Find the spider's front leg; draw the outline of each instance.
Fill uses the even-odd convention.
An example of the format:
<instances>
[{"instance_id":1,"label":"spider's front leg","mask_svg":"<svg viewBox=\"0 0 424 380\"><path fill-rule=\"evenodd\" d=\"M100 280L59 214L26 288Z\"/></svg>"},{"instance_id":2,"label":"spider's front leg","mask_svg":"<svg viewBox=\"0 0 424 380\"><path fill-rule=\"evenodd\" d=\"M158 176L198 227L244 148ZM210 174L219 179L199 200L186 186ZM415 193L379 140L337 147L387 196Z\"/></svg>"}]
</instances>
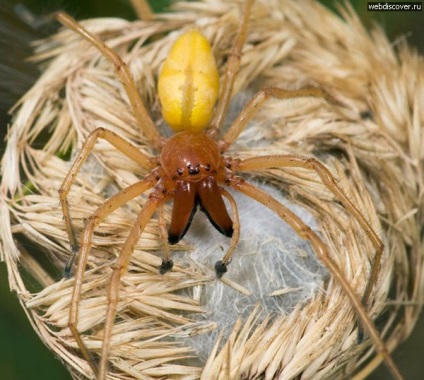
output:
<instances>
[{"instance_id":1,"label":"spider's front leg","mask_svg":"<svg viewBox=\"0 0 424 380\"><path fill-rule=\"evenodd\" d=\"M59 190L59 196L65 224L68 234L73 254L70 259L65 268L64 277L70 277L79 247L71 217L67 197L73 183L81 167L93 150L95 144L98 139L103 139L107 141L126 156L138 163L142 167L149 169L153 168L153 164L150 158L143 153L136 147L115 133L103 128L97 128L88 136L75 160L72 165Z\"/></svg>"},{"instance_id":2,"label":"spider's front leg","mask_svg":"<svg viewBox=\"0 0 424 380\"><path fill-rule=\"evenodd\" d=\"M164 140L159 133L146 108L138 92L137 87L127 65L117 53L83 27L74 19L69 15L64 12L58 12L56 15L57 20L65 26L78 34L93 46L106 58L114 65L117 74L125 90L130 102L131 108L141 130L154 147L159 148L163 145Z\"/></svg>"}]
</instances>

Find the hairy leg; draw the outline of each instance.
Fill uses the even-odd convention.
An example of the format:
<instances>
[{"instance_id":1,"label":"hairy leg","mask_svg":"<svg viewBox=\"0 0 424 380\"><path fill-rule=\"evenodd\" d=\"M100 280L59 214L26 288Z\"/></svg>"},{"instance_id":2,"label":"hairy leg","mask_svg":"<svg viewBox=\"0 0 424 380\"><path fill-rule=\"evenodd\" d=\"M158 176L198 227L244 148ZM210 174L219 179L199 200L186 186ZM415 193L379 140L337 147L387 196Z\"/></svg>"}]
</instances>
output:
<instances>
[{"instance_id":1,"label":"hairy leg","mask_svg":"<svg viewBox=\"0 0 424 380\"><path fill-rule=\"evenodd\" d=\"M235 141L250 121L267 100L272 99L285 100L297 98L305 98L310 97L317 98L321 98L332 104L340 104L338 101L321 89L315 88L306 88L298 90L286 90L274 87L270 87L261 90L256 93L246 106L239 114L219 144L221 152L225 152Z\"/></svg>"},{"instance_id":2,"label":"hairy leg","mask_svg":"<svg viewBox=\"0 0 424 380\"><path fill-rule=\"evenodd\" d=\"M109 348L119 299L119 292L120 280L127 270L131 256L139 240L142 233L158 207L166 201L167 195L160 191L154 191L149 196L140 213L123 246L120 254L118 258L112 274L108 289L108 303L104 331L104 338L101 355L98 378L100 380L106 380Z\"/></svg>"},{"instance_id":3,"label":"hairy leg","mask_svg":"<svg viewBox=\"0 0 424 380\"><path fill-rule=\"evenodd\" d=\"M230 182L230 186L261 203L273 211L284 220L303 238L307 239L311 244L318 257L341 287L349 298L352 306L360 318L378 353L383 357L386 364L395 379L403 379L379 334L360 300L355 293L343 274L329 255L326 246L318 236L298 217L291 211L272 197L272 196L260 189L249 184L239 177L233 177Z\"/></svg>"},{"instance_id":4,"label":"hairy leg","mask_svg":"<svg viewBox=\"0 0 424 380\"><path fill-rule=\"evenodd\" d=\"M104 139L107 141L126 156L132 159L143 167L151 169L153 165L149 157L144 154L136 147L115 133L103 128L97 128L88 136L62 184L59 190L59 195L66 227L70 241L71 247L75 254L78 250L78 245L70 214L69 207L67 200L67 196L74 181L81 167L93 150L95 144L98 139Z\"/></svg>"},{"instance_id":5,"label":"hairy leg","mask_svg":"<svg viewBox=\"0 0 424 380\"><path fill-rule=\"evenodd\" d=\"M250 18L251 10L254 0L247 0L244 5L243 14L237 33L235 41L229 56L225 73L223 84L218 103L215 109L212 121L208 133L212 135L219 131L224 121L231 99L235 79L240 66L241 52L246 40L249 18Z\"/></svg>"},{"instance_id":6,"label":"hairy leg","mask_svg":"<svg viewBox=\"0 0 424 380\"><path fill-rule=\"evenodd\" d=\"M57 20L70 29L77 33L91 44L114 65L117 74L127 94L134 115L142 132L143 132L154 147L159 148L163 145L163 140L156 128L156 127L149 115L141 98L137 90L137 88L128 67L118 54L76 22L77 21L67 14L63 12L58 12L56 16Z\"/></svg>"},{"instance_id":7,"label":"hairy leg","mask_svg":"<svg viewBox=\"0 0 424 380\"><path fill-rule=\"evenodd\" d=\"M358 222L372 243L375 249L375 255L372 265L371 272L362 300L364 305L367 305L372 289L377 279L378 272L382 254L384 249L384 245L378 235L365 218L354 203L346 195L338 185L335 179L329 170L324 165L314 158L306 158L293 155L273 155L269 156L254 157L243 160L234 164L233 170L240 172L246 171L263 170L269 168L293 167L306 169L315 171L325 185L354 217Z\"/></svg>"},{"instance_id":8,"label":"hairy leg","mask_svg":"<svg viewBox=\"0 0 424 380\"><path fill-rule=\"evenodd\" d=\"M132 7L133 7L137 15L140 20L148 21L153 19L153 13L151 8L149 4L146 0L131 0Z\"/></svg>"},{"instance_id":9,"label":"hairy leg","mask_svg":"<svg viewBox=\"0 0 424 380\"><path fill-rule=\"evenodd\" d=\"M109 215L118 208L130 200L143 193L154 185L156 179L152 175L147 177L143 180L132 185L122 190L118 193L110 198L91 215L86 225L81 237L81 242L80 249L78 253L78 260L70 305L68 325L84 357L88 362L95 373L97 373L97 367L94 359L82 340L78 330L78 309L81 296L81 292L86 264L91 246L94 229ZM69 277L72 267L73 259L65 271Z\"/></svg>"}]
</instances>

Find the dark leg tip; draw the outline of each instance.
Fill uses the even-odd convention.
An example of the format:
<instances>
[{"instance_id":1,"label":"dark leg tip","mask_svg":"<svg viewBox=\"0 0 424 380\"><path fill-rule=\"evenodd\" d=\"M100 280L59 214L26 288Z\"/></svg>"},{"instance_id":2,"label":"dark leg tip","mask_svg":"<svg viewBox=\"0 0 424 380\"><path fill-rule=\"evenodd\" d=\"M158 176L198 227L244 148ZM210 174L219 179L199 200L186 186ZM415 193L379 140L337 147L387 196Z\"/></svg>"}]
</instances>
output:
<instances>
[{"instance_id":1,"label":"dark leg tip","mask_svg":"<svg viewBox=\"0 0 424 380\"><path fill-rule=\"evenodd\" d=\"M74 267L76 260L78 256L79 250L80 249L79 245L73 245L71 246L72 254L65 267L62 276L63 279L68 279L72 277L73 275Z\"/></svg>"},{"instance_id":2,"label":"dark leg tip","mask_svg":"<svg viewBox=\"0 0 424 380\"><path fill-rule=\"evenodd\" d=\"M220 260L216 262L215 267L216 274L218 278L221 278L227 271L227 265Z\"/></svg>"},{"instance_id":3,"label":"dark leg tip","mask_svg":"<svg viewBox=\"0 0 424 380\"><path fill-rule=\"evenodd\" d=\"M364 331L361 325L359 325L358 328L358 332L356 341L358 345L362 343L363 343L365 337L364 335Z\"/></svg>"},{"instance_id":4,"label":"dark leg tip","mask_svg":"<svg viewBox=\"0 0 424 380\"><path fill-rule=\"evenodd\" d=\"M362 120L373 120L373 113L369 110L364 111L360 112L360 116Z\"/></svg>"},{"instance_id":5,"label":"dark leg tip","mask_svg":"<svg viewBox=\"0 0 424 380\"><path fill-rule=\"evenodd\" d=\"M62 276L62 278L66 280L72 277L72 269L70 267L66 266L64 269Z\"/></svg>"},{"instance_id":6,"label":"dark leg tip","mask_svg":"<svg viewBox=\"0 0 424 380\"><path fill-rule=\"evenodd\" d=\"M160 274L164 274L170 271L173 267L173 261L171 260L167 261L162 261L161 266L160 264L159 270Z\"/></svg>"}]
</instances>

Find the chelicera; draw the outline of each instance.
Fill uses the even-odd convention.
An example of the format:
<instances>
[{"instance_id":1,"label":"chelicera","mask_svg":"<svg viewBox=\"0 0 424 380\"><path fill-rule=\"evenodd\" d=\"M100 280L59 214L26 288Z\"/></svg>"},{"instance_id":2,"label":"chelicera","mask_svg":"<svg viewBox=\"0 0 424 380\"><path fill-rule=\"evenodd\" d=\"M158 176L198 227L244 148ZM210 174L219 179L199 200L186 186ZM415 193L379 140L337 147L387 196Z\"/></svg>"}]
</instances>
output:
<instances>
[{"instance_id":1,"label":"chelicera","mask_svg":"<svg viewBox=\"0 0 424 380\"><path fill-rule=\"evenodd\" d=\"M340 188L330 171L316 159L294 155L270 155L239 160L224 155L263 104L270 98L279 99L306 97L317 97L332 102L331 97L317 87L290 91L273 87L260 90L239 114L222 138L216 139L220 132L232 95L233 84L240 64L240 57L245 41L253 0L246 0L236 39L229 55L222 87L219 92L219 76L210 45L199 30L190 30L179 37L168 55L159 77L158 90L164 118L175 133L167 140L159 134L140 97L128 67L119 56L65 13L56 15L60 22L80 35L97 48L102 55L112 62L129 98L133 113L146 137L160 154L152 158L143 153L134 145L113 132L102 128L95 129L85 141L59 191L66 226L74 254L64 273L69 276L76 257L77 261L69 318L69 326L84 356L99 379L106 379L108 352L117 308L120 279L127 269L131 255L144 229L155 212L159 211L159 221L163 220L163 204L173 200L173 209L169 228L161 228L162 238L173 245L181 240L188 229L198 206L203 211L217 230L231 239L229 249L221 260L216 263L215 270L219 278L226 272L239 238L240 228L236 202L225 187L241 192L272 210L283 219L302 237L308 240L319 258L346 293L370 337L395 374L397 370L386 348L365 309L377 277L383 244L377 234L355 205ZM248 183L238 173L266 170L275 167L301 168L315 171L322 181L359 223L375 248L375 255L368 285L361 301L329 255L327 248L319 236L292 212L264 191ZM78 310L84 274L94 229L114 210L147 191L150 192L120 252L108 288L108 303L100 362L99 366L85 345L78 331ZM67 196L76 176L98 139L104 139L125 155L150 171L144 178L112 196L90 216L78 243L71 219ZM166 243L159 273L170 271L174 267ZM231 217L224 202L226 197L231 205Z\"/></svg>"}]
</instances>

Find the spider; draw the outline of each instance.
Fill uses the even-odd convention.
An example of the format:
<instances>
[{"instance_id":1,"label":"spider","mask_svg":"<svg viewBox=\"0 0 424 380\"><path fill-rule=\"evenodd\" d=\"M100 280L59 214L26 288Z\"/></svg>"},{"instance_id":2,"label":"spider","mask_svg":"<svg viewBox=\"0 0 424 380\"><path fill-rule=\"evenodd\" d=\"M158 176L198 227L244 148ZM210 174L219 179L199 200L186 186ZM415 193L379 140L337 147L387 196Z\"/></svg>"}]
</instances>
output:
<instances>
[{"instance_id":1,"label":"spider","mask_svg":"<svg viewBox=\"0 0 424 380\"><path fill-rule=\"evenodd\" d=\"M370 337L396 378L401 377L386 348L365 309L377 277L380 261L384 246L377 234L355 205L341 189L328 169L316 159L294 155L268 155L239 160L224 155L264 103L271 98L279 100L304 97L317 97L334 104L332 97L319 88L308 88L292 91L271 87L258 91L239 114L222 138L217 139L230 103L234 83L240 64L240 57L245 41L253 0L246 0L234 44L229 55L222 87L219 92L219 74L209 43L200 31L193 29L183 34L177 39L164 63L158 81L158 93L164 118L175 133L168 140L160 135L142 101L128 67L117 54L65 13L59 12L56 17L62 24L82 36L113 64L128 96L133 113L142 131L159 154L151 159L131 143L112 131L102 128L95 129L87 138L63 182L59 192L66 227L74 254L64 272L69 276L77 259L69 316L69 327L84 357L90 365L97 378L106 379L108 352L117 308L120 279L126 271L133 251L144 229L154 213L158 210L161 238L173 245L181 240L188 229L197 208L201 209L219 232L231 239L228 251L214 266L218 279L226 272L239 239L240 229L236 202L224 186L241 192L272 210L285 221L303 238L308 240L319 258L346 293ZM326 245L299 217L264 191L250 184L238 174L277 167L303 168L314 171L328 188L359 223L375 248L375 255L368 284L361 301L329 255ZM104 337L99 365L85 345L78 331L78 310L84 274L95 228L114 210L147 191L149 195L125 241L113 270L108 289L108 304L104 330ZM113 195L90 216L78 242L71 219L67 196L78 172L92 151L97 139L104 139L122 153L150 171L144 178ZM171 270L173 265L168 247L165 243L159 272L163 274ZM171 220L167 231L164 224L163 205L171 199L173 203ZM232 209L231 217L222 198L227 198Z\"/></svg>"}]
</instances>

